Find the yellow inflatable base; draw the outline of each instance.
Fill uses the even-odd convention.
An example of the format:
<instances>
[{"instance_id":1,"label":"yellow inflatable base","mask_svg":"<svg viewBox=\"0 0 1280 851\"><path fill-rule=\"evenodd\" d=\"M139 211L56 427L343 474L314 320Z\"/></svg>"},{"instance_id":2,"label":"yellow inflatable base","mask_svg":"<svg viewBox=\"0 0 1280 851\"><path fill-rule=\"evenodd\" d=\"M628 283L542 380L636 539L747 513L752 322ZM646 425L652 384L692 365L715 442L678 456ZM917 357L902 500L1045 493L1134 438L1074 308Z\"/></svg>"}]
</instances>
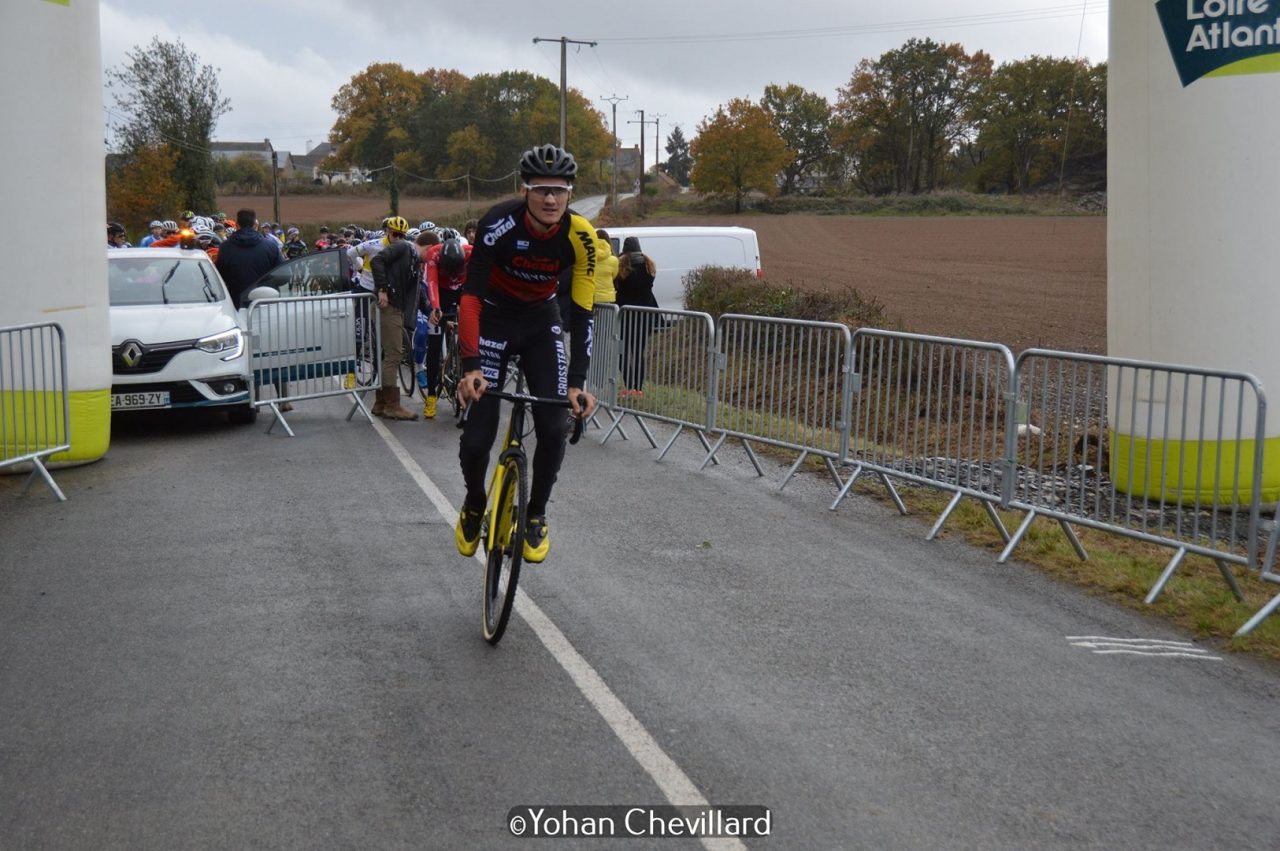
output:
<instances>
[{"instance_id":1,"label":"yellow inflatable base","mask_svg":"<svg viewBox=\"0 0 1280 851\"><path fill-rule=\"evenodd\" d=\"M109 445L111 420L110 389L68 392L69 431L64 432L60 409L59 394L47 392L0 392L0 457L7 459L41 448L66 443L70 434L70 449L50 456L46 462L52 464L85 463L98 460L106 453Z\"/></svg>"},{"instance_id":2,"label":"yellow inflatable base","mask_svg":"<svg viewBox=\"0 0 1280 851\"><path fill-rule=\"evenodd\" d=\"M1202 507L1210 507L1214 504L1230 506L1234 501L1245 507L1251 503L1256 442L1252 440L1238 441L1203 441L1151 440L1112 432L1110 436L1110 474L1117 490L1154 501L1192 505L1198 500ZM1280 437L1265 438L1261 499L1263 503L1273 503L1280 499Z\"/></svg>"}]
</instances>

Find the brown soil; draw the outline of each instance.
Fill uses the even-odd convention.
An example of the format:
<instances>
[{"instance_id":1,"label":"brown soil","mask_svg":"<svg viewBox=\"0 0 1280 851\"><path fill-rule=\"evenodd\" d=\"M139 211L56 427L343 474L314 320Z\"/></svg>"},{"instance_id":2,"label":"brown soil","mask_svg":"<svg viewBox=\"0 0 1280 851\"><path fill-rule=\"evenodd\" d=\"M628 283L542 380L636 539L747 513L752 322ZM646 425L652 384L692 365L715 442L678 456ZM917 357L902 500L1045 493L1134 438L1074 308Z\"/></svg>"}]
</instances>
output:
<instances>
[{"instance_id":1,"label":"brown soil","mask_svg":"<svg viewBox=\"0 0 1280 851\"><path fill-rule=\"evenodd\" d=\"M1104 354L1106 349L1106 217L872 217L800 215L650 218L643 225L740 225L757 231L766 279L806 288L852 288L883 303L891 320L907 331L1005 343L1016 352L1032 346Z\"/></svg>"},{"instance_id":2,"label":"brown soil","mask_svg":"<svg viewBox=\"0 0 1280 851\"><path fill-rule=\"evenodd\" d=\"M388 212L388 200L385 196L299 195L280 197L281 222L285 225L325 224L332 227L353 223L365 227L375 226ZM491 206L496 200L475 199L469 209L466 199L440 198L424 198L401 196L400 213L414 225L424 220L456 219L471 216L477 217ZM273 198L269 196L219 196L216 203L233 218L236 210L247 207L255 210L263 222L273 217Z\"/></svg>"}]
</instances>

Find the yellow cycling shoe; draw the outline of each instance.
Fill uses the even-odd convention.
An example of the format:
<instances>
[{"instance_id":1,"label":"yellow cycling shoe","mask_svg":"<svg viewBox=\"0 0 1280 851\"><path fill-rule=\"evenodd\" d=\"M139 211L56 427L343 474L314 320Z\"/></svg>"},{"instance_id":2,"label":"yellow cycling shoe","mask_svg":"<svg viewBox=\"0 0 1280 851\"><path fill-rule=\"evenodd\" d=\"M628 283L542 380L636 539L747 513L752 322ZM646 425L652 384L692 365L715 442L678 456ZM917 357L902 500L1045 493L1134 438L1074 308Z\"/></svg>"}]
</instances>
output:
<instances>
[{"instance_id":1,"label":"yellow cycling shoe","mask_svg":"<svg viewBox=\"0 0 1280 851\"><path fill-rule=\"evenodd\" d=\"M432 419L436 416L437 410L437 397L433 395L428 395L424 401L424 419Z\"/></svg>"},{"instance_id":2,"label":"yellow cycling shoe","mask_svg":"<svg viewBox=\"0 0 1280 851\"><path fill-rule=\"evenodd\" d=\"M540 563L545 559L549 551L549 533L545 516L529 516L526 523L523 546L523 560L532 563Z\"/></svg>"},{"instance_id":3,"label":"yellow cycling shoe","mask_svg":"<svg viewBox=\"0 0 1280 851\"><path fill-rule=\"evenodd\" d=\"M459 516L455 530L455 540L458 551L461 555L468 557L473 556L476 552L480 543L482 519L482 511L463 508Z\"/></svg>"}]
</instances>

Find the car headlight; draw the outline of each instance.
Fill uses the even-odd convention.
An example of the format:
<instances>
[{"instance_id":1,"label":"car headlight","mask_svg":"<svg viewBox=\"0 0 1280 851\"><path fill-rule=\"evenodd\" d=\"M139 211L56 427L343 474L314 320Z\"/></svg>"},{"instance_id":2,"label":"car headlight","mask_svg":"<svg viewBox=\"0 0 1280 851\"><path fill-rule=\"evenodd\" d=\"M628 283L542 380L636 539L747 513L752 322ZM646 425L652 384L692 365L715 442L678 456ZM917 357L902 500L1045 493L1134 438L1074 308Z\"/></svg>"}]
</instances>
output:
<instances>
[{"instance_id":1,"label":"car headlight","mask_svg":"<svg viewBox=\"0 0 1280 851\"><path fill-rule=\"evenodd\" d=\"M236 327L227 331L197 340L194 348L210 353L222 355L222 361L230 361L240 356L243 350L244 340L241 330Z\"/></svg>"}]
</instances>

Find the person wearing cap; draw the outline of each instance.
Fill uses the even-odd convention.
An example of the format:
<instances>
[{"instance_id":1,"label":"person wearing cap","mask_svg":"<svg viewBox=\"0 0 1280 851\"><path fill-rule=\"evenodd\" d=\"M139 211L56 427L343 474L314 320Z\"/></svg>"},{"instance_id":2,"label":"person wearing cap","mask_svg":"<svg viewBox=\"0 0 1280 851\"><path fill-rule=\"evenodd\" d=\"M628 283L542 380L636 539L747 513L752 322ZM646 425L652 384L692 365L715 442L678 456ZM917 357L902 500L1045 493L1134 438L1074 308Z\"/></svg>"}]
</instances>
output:
<instances>
[{"instance_id":1,"label":"person wearing cap","mask_svg":"<svg viewBox=\"0 0 1280 851\"><path fill-rule=\"evenodd\" d=\"M324 225L319 226L319 235L315 243L315 250L320 251L328 249L331 245L330 230Z\"/></svg>"},{"instance_id":2,"label":"person wearing cap","mask_svg":"<svg viewBox=\"0 0 1280 851\"><path fill-rule=\"evenodd\" d=\"M138 247L148 247L154 242L164 237L165 230L164 222L159 220L152 220L149 225L150 233L141 239Z\"/></svg>"}]
</instances>

